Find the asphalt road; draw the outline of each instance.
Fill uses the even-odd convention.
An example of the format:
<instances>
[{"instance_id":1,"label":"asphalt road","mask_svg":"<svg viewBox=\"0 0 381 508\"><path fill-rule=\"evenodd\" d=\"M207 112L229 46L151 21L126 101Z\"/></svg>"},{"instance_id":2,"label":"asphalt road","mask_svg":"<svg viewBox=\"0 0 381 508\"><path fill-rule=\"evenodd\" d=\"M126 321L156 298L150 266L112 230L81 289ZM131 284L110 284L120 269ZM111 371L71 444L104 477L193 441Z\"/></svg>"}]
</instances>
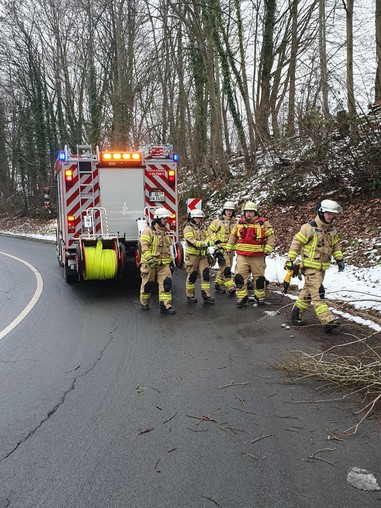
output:
<instances>
[{"instance_id":1,"label":"asphalt road","mask_svg":"<svg viewBox=\"0 0 381 508\"><path fill-rule=\"evenodd\" d=\"M66 284L52 244L0 237L0 333L13 322L34 297L36 301L29 313L0 339L0 507L96 508L111 507L142 508L260 508L264 507L295 508L321 507L346 508L381 506L381 493L357 490L347 482L348 471L353 467L365 468L381 479L380 425L376 419L365 420L355 436L342 440L327 440L329 434L339 434L359 420L353 399L338 401L343 394L316 390L321 385L311 382L292 384L284 372L273 367L284 360L287 350L317 348L298 330L286 330L276 312L279 295L269 295L270 304L260 308L235 309L235 301L224 295L216 295L217 306L187 304L184 297L185 277L183 270L174 275L174 305L178 313L172 316L160 315L157 299L148 313L140 310L137 281ZM39 273L43 282L42 294L36 299Z\"/></svg>"}]
</instances>

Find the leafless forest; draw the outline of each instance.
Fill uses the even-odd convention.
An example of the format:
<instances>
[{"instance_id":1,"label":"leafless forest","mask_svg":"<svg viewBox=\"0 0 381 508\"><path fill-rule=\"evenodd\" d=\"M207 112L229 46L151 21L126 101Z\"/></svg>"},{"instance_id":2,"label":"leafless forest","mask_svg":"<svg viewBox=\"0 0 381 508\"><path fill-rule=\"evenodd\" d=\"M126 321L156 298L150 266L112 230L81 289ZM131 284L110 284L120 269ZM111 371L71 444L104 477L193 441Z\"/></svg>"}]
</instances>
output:
<instances>
[{"instance_id":1,"label":"leafless forest","mask_svg":"<svg viewBox=\"0 0 381 508\"><path fill-rule=\"evenodd\" d=\"M381 0L202 0L194 1L148 0L0 0L1 29L0 36L0 209L31 210L41 198L42 187L51 183L51 168L57 152L62 146L89 143L105 148L136 148L143 142L172 143L178 152L187 178L228 181L231 160L240 158L244 175L256 175L258 153L297 142L301 145L311 143L324 151L323 141L336 132L351 143L366 143L362 119L367 113L368 102L374 106L381 100ZM369 156L379 161L381 153L373 151ZM375 175L381 189L379 162Z\"/></svg>"}]
</instances>

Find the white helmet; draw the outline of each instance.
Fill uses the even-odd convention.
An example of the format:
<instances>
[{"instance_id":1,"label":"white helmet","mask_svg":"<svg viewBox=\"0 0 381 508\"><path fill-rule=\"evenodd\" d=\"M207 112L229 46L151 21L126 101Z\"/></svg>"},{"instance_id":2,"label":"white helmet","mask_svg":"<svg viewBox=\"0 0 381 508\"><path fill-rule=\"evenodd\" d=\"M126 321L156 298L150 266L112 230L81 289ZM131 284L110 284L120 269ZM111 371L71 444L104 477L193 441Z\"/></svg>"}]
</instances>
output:
<instances>
[{"instance_id":1,"label":"white helmet","mask_svg":"<svg viewBox=\"0 0 381 508\"><path fill-rule=\"evenodd\" d=\"M244 211L257 211L257 207L255 203L250 201L249 201L244 205L243 210Z\"/></svg>"},{"instance_id":2,"label":"white helmet","mask_svg":"<svg viewBox=\"0 0 381 508\"><path fill-rule=\"evenodd\" d=\"M171 215L170 211L163 207L161 208L157 208L154 212L154 219L168 218Z\"/></svg>"},{"instance_id":3,"label":"white helmet","mask_svg":"<svg viewBox=\"0 0 381 508\"><path fill-rule=\"evenodd\" d=\"M194 209L190 211L190 216L193 220L193 218L204 218L204 216L205 216L203 211L199 209Z\"/></svg>"},{"instance_id":4,"label":"white helmet","mask_svg":"<svg viewBox=\"0 0 381 508\"><path fill-rule=\"evenodd\" d=\"M233 202L231 201L226 201L223 206L223 209L230 210L235 210L235 206Z\"/></svg>"},{"instance_id":5,"label":"white helmet","mask_svg":"<svg viewBox=\"0 0 381 508\"><path fill-rule=\"evenodd\" d=\"M324 213L324 212L328 212L337 214L342 212L342 207L335 201L328 199L322 200L318 208L318 211Z\"/></svg>"}]
</instances>

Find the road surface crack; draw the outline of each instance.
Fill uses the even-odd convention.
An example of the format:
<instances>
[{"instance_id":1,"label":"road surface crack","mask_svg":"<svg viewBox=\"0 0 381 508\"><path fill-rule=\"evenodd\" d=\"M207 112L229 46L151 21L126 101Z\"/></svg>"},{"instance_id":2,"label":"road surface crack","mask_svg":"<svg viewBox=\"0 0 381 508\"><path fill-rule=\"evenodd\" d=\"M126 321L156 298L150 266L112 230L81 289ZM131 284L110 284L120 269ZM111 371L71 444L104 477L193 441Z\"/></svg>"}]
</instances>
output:
<instances>
[{"instance_id":1,"label":"road surface crack","mask_svg":"<svg viewBox=\"0 0 381 508\"><path fill-rule=\"evenodd\" d=\"M2 457L0 457L0 463L8 458L24 443L31 437L41 428L43 424L51 418L64 403L67 397L74 389L78 380L79 379L88 375L96 366L103 356L106 350L112 341L114 336L111 335L114 330L113 329L110 333L111 336L109 340L102 349L99 355L93 364L84 372L75 377L74 378L69 388L64 392L62 396L57 403L48 413L46 417L41 420L35 428L31 431L14 446L12 450Z\"/></svg>"}]
</instances>

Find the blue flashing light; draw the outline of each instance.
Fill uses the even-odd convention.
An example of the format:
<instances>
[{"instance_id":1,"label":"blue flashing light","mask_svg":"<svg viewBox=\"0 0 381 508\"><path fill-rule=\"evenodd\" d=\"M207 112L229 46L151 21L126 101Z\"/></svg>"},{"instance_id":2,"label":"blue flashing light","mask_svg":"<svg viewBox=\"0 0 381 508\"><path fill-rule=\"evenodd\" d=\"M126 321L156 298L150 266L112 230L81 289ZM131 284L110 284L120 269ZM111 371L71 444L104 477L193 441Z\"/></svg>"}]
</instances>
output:
<instances>
[{"instance_id":1,"label":"blue flashing light","mask_svg":"<svg viewBox=\"0 0 381 508\"><path fill-rule=\"evenodd\" d=\"M59 158L60 160L64 160L66 159L65 154L65 152L61 151L59 154Z\"/></svg>"},{"instance_id":2,"label":"blue flashing light","mask_svg":"<svg viewBox=\"0 0 381 508\"><path fill-rule=\"evenodd\" d=\"M174 162L178 162L179 160L179 154L177 153L173 153L172 158Z\"/></svg>"}]
</instances>

